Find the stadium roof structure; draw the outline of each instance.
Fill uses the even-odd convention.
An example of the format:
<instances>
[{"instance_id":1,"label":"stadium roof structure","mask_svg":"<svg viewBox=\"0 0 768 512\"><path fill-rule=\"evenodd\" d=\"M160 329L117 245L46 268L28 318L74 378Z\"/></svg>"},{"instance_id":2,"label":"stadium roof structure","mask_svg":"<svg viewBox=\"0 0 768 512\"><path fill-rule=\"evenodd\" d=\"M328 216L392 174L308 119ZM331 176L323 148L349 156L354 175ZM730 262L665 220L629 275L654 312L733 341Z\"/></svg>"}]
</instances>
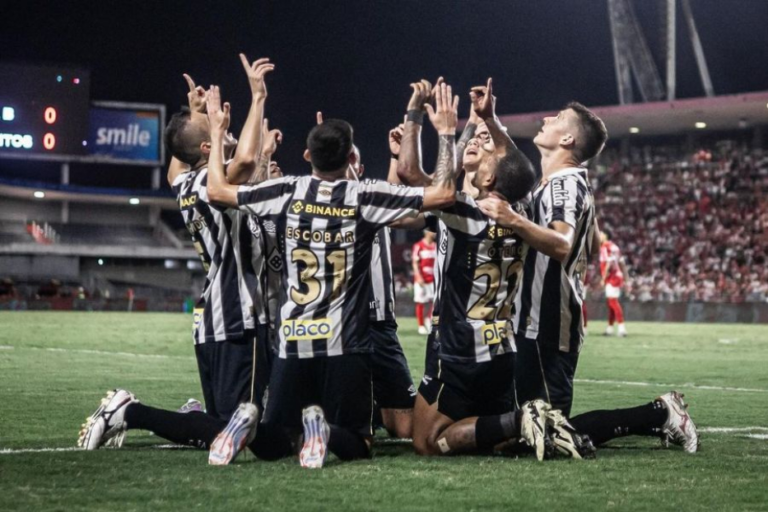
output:
<instances>
[{"instance_id":1,"label":"stadium roof structure","mask_svg":"<svg viewBox=\"0 0 768 512\"><path fill-rule=\"evenodd\" d=\"M0 178L0 197L8 197L34 201L37 193L43 192L46 200L78 202L100 204L125 204L132 200L138 199L139 201L131 204L141 204L145 206L153 205L165 209L176 209L178 206L174 198L169 196L166 192L141 189L134 190L130 189L106 188L91 187L72 185L63 185L41 182L33 182Z\"/></svg>"},{"instance_id":2,"label":"stadium roof structure","mask_svg":"<svg viewBox=\"0 0 768 512\"><path fill-rule=\"evenodd\" d=\"M734 130L768 124L768 91L739 94L674 100L670 102L666 101L597 107L590 107L605 123L611 138L615 139L633 134L637 136L652 135L672 135L698 131L719 131ZM543 117L556 114L556 111L541 112L501 116L501 120L511 137L532 138L539 131Z\"/></svg>"}]
</instances>

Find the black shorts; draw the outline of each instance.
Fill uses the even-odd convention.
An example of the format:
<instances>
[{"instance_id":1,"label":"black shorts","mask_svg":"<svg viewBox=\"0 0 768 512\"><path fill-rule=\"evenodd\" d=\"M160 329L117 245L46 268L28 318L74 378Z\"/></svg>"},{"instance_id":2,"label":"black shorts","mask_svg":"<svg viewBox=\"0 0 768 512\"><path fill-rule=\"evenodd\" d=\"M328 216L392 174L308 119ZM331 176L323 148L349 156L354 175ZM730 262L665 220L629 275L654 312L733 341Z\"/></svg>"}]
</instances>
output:
<instances>
[{"instance_id":1,"label":"black shorts","mask_svg":"<svg viewBox=\"0 0 768 512\"><path fill-rule=\"evenodd\" d=\"M570 415L573 399L573 384L579 353L562 352L553 344L543 343L539 340L531 340L519 335L516 337L517 355L515 369L515 386L517 400L519 404L535 399L541 399L550 403L553 408L561 410L566 417Z\"/></svg>"},{"instance_id":2,"label":"black shorts","mask_svg":"<svg viewBox=\"0 0 768 512\"><path fill-rule=\"evenodd\" d=\"M437 402L438 411L456 421L469 417L504 414L514 409L514 354L510 353L495 357L489 362L476 363L472 362L456 363L437 359L437 372L433 375L426 374L418 391L430 405Z\"/></svg>"},{"instance_id":3,"label":"black shorts","mask_svg":"<svg viewBox=\"0 0 768 512\"><path fill-rule=\"evenodd\" d=\"M324 410L326 421L331 425L351 430L365 437L372 437L372 389L371 358L370 354L346 354L338 356L306 358L275 358L269 386L269 393L263 422L281 426L295 434L302 430L301 414L303 408L312 405L318 405Z\"/></svg>"},{"instance_id":4,"label":"black shorts","mask_svg":"<svg viewBox=\"0 0 768 512\"><path fill-rule=\"evenodd\" d=\"M369 331L374 350L372 357L373 394L375 405L383 409L413 409L416 392L406 358L397 336L397 323L393 320L369 322Z\"/></svg>"},{"instance_id":5,"label":"black shorts","mask_svg":"<svg viewBox=\"0 0 768 512\"><path fill-rule=\"evenodd\" d=\"M198 367L205 404L206 412L215 417L228 421L234 412L241 403L250 401L254 393L254 402L261 406L262 398L269 380L272 355L269 349L269 334L267 326L261 325L254 330L245 331L243 338L218 342L209 342L196 345L195 350ZM256 367L253 363L254 345L256 350ZM252 384L255 371L255 388Z\"/></svg>"}]
</instances>

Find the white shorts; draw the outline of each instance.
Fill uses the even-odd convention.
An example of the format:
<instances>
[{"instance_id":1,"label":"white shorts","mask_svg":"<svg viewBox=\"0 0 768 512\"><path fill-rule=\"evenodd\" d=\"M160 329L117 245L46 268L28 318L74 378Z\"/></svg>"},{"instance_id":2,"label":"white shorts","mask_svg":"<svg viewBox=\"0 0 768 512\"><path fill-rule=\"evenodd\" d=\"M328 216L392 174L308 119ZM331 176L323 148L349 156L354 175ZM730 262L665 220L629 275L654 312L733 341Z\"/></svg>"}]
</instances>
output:
<instances>
[{"instance_id":1,"label":"white shorts","mask_svg":"<svg viewBox=\"0 0 768 512\"><path fill-rule=\"evenodd\" d=\"M621 288L606 283L605 288L606 299L616 299L620 298L621 294Z\"/></svg>"},{"instance_id":2,"label":"white shorts","mask_svg":"<svg viewBox=\"0 0 768 512\"><path fill-rule=\"evenodd\" d=\"M419 283L414 283L414 302L422 304L433 302L434 298L434 283L426 283L423 285L417 284Z\"/></svg>"}]
</instances>

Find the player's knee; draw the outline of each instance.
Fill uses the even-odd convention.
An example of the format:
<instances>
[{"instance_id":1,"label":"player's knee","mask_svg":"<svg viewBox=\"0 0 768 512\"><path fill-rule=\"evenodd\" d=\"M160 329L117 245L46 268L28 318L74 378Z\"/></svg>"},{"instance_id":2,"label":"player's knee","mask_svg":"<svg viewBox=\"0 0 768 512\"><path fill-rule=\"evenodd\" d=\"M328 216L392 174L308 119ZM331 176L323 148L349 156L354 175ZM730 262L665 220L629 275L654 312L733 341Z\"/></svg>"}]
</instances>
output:
<instances>
[{"instance_id":1,"label":"player's knee","mask_svg":"<svg viewBox=\"0 0 768 512\"><path fill-rule=\"evenodd\" d=\"M437 450L436 441L427 436L421 437L414 437L413 442L414 449L417 455L424 456L431 456L439 454L439 451Z\"/></svg>"},{"instance_id":2,"label":"player's knee","mask_svg":"<svg viewBox=\"0 0 768 512\"><path fill-rule=\"evenodd\" d=\"M397 409L395 410L382 410L383 423L387 431L391 437L400 438L400 439L411 438L413 434L413 413L412 409Z\"/></svg>"}]
</instances>

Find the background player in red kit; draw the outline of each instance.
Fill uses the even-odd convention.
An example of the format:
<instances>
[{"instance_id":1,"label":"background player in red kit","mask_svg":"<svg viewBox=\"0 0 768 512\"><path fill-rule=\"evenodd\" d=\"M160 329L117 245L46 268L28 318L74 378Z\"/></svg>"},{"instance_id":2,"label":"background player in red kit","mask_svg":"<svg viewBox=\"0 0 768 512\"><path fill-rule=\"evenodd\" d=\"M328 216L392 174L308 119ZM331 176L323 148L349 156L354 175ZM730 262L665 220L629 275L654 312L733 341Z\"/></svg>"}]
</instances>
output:
<instances>
[{"instance_id":1,"label":"background player in red kit","mask_svg":"<svg viewBox=\"0 0 768 512\"><path fill-rule=\"evenodd\" d=\"M419 334L427 335L430 331L431 305L434 299L434 269L436 252L435 233L425 230L423 239L416 243L412 249L412 261L414 277L414 300ZM427 320L425 323L425 309L427 309Z\"/></svg>"},{"instance_id":2,"label":"background player in red kit","mask_svg":"<svg viewBox=\"0 0 768 512\"><path fill-rule=\"evenodd\" d=\"M618 335L624 337L626 332L622 307L619 302L621 291L624 281L624 277L627 273L625 262L617 245L611 241L612 235L609 229L602 229L601 234L600 261L601 281L605 288L608 310L608 325L604 335L612 335L614 320L618 325Z\"/></svg>"}]
</instances>

